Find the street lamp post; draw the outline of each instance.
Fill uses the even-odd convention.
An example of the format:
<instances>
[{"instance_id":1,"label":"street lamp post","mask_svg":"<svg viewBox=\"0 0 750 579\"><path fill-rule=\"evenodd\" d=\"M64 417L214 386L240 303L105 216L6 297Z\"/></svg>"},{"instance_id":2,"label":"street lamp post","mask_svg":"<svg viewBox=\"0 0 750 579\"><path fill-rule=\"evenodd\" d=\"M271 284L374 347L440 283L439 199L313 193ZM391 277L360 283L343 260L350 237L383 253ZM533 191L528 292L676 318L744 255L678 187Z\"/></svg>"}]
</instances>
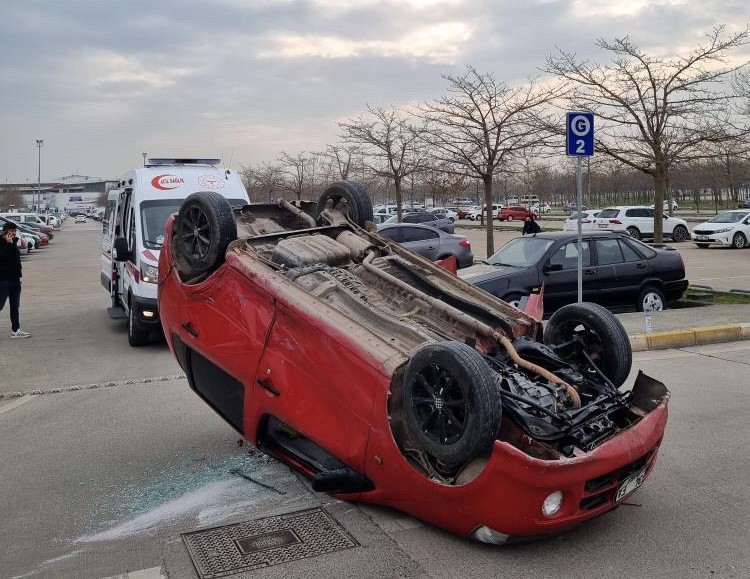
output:
<instances>
[{"instance_id":1,"label":"street lamp post","mask_svg":"<svg viewBox=\"0 0 750 579\"><path fill-rule=\"evenodd\" d=\"M41 205L41 149L43 145L43 139L37 139L36 144L38 148L38 185L37 192L38 198L37 203ZM38 210L38 206L36 209Z\"/></svg>"}]
</instances>

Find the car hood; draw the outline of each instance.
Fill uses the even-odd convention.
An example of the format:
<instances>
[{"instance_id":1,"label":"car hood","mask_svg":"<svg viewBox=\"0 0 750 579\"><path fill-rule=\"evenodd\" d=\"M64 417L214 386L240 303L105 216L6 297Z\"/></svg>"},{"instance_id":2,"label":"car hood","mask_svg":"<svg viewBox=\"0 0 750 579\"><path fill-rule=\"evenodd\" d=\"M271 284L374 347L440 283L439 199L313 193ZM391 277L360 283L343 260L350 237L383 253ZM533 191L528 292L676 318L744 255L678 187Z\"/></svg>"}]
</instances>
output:
<instances>
[{"instance_id":1,"label":"car hood","mask_svg":"<svg viewBox=\"0 0 750 579\"><path fill-rule=\"evenodd\" d=\"M495 278L513 274L515 272L519 271L519 268L509 266L493 265L483 263L479 263L463 269L458 272L459 277L471 283L475 283L483 279L490 278Z\"/></svg>"},{"instance_id":2,"label":"car hood","mask_svg":"<svg viewBox=\"0 0 750 579\"><path fill-rule=\"evenodd\" d=\"M692 230L702 230L715 231L721 229L732 229L736 227L739 223L720 223L704 222L695 226Z\"/></svg>"}]
</instances>

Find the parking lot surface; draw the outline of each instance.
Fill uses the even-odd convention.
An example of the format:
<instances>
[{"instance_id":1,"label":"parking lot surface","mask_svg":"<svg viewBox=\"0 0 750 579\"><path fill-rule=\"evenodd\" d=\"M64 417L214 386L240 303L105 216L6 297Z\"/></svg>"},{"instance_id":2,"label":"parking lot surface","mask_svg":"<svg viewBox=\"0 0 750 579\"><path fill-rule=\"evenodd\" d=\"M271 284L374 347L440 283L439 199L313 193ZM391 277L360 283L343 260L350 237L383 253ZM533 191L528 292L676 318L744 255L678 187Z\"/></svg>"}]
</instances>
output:
<instances>
[{"instance_id":1,"label":"parking lot surface","mask_svg":"<svg viewBox=\"0 0 750 579\"><path fill-rule=\"evenodd\" d=\"M0 556L0 576L99 579L149 569L152 577L197 577L182 534L204 529L322 506L356 541L359 546L329 554L244 572L235 577L555 577L747 577L750 573L750 562L744 530L750 511L745 493L750 457L741 450L750 444L746 418L750 409L745 380L750 342L637 353L629 383L640 368L666 383L672 392L670 424L654 474L638 492L619 509L558 538L500 549L465 541L391 509L345 503L312 492L307 482L280 464L237 444L238 435L191 392L163 342L136 349L128 346L124 322L107 318L108 297L99 284L99 223L66 225L48 249L24 258L24 290L21 307L22 323L34 335L28 340L10 340L0 333L0 371L2 392L38 390L47 394L0 398L0 501L3 505L0 533L6 540ZM718 250L716 260L749 253ZM0 327L7 329L7 313L3 310Z\"/></svg>"}]
</instances>

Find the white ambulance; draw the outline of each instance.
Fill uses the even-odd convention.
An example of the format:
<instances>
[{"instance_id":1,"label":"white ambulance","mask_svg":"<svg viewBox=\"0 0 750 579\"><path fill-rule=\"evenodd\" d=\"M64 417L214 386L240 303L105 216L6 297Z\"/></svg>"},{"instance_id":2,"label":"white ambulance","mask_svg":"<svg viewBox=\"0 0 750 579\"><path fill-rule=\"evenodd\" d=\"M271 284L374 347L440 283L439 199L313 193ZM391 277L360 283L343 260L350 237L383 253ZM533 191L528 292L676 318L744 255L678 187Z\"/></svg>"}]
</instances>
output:
<instances>
[{"instance_id":1,"label":"white ambulance","mask_svg":"<svg viewBox=\"0 0 750 579\"><path fill-rule=\"evenodd\" d=\"M207 159L153 158L146 165L128 172L118 184L118 188L109 192L108 202L102 222L103 230L101 268L101 284L110 292L112 305L107 311L112 319L128 319L128 337L131 347L147 344L151 334L162 331L157 305L157 279L159 255L165 232L165 224L169 215L178 211L184 199L192 193L200 191L214 191L224 196L232 206L243 206L250 202L239 174L233 170L219 166L220 159Z\"/></svg>"}]
</instances>

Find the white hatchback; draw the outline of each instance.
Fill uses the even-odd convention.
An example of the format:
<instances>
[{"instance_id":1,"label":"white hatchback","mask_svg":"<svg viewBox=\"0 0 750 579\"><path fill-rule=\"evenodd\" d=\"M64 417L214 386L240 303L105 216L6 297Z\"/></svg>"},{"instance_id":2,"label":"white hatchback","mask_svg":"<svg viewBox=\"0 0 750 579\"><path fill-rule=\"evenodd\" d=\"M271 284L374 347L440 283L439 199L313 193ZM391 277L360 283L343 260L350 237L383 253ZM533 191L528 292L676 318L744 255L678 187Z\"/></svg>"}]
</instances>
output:
<instances>
[{"instance_id":1,"label":"white hatchback","mask_svg":"<svg viewBox=\"0 0 750 579\"><path fill-rule=\"evenodd\" d=\"M718 214L713 218L694 227L692 234L692 239L699 248L705 248L712 244L724 246L730 246L738 249L746 247L750 238L750 210L740 209L742 210L731 210Z\"/></svg>"},{"instance_id":2,"label":"white hatchback","mask_svg":"<svg viewBox=\"0 0 750 579\"><path fill-rule=\"evenodd\" d=\"M653 238L655 209L643 206L622 206L602 209L595 219L595 229L603 231L621 231L626 232L634 239ZM658 212L663 218L663 236L677 242L689 240L690 234L686 220L674 217L670 217L662 212Z\"/></svg>"}]
</instances>

